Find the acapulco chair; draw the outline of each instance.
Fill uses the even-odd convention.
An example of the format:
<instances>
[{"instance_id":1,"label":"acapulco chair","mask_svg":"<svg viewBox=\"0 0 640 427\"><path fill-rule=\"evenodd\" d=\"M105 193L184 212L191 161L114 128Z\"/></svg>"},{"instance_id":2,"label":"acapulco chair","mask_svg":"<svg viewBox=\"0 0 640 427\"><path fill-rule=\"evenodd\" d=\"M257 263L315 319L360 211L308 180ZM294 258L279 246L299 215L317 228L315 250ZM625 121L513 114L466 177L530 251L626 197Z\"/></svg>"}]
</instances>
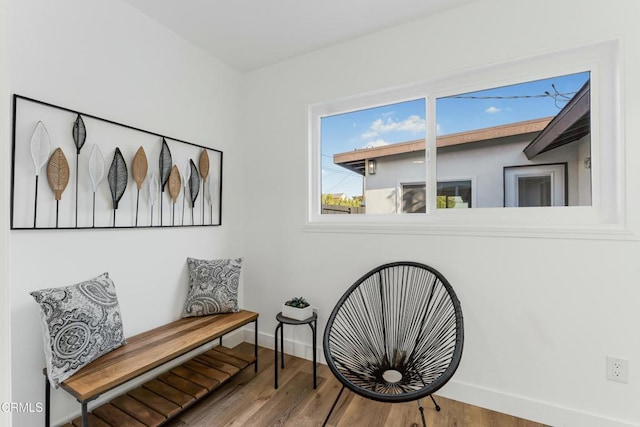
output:
<instances>
[{"instance_id":1,"label":"acapulco chair","mask_svg":"<svg viewBox=\"0 0 640 427\"><path fill-rule=\"evenodd\" d=\"M384 402L400 402L417 401L422 423L426 427L422 398L430 397L439 412L439 407L432 395L449 381L460 363L464 339L462 310L458 298L446 278L436 270L426 265L413 262L396 262L380 266L370 271L354 283L339 300L329 318L324 332L323 347L326 360L331 371L343 385L323 425L327 423L345 388L363 397Z\"/></svg>"}]
</instances>

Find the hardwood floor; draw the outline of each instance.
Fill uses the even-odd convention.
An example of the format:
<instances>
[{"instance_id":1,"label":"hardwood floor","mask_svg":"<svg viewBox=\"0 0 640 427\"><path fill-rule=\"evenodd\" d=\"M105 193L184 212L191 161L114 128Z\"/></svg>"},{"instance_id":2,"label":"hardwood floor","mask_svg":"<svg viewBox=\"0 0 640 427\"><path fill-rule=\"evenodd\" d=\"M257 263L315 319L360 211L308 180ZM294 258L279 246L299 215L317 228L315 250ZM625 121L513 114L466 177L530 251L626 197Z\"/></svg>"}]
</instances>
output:
<instances>
[{"instance_id":1,"label":"hardwood floor","mask_svg":"<svg viewBox=\"0 0 640 427\"><path fill-rule=\"evenodd\" d=\"M321 426L341 388L340 384L325 365L318 364L318 387L314 391L312 381L312 362L292 356L285 356L285 370L279 370L279 389L274 390L274 352L261 346L259 350L259 370L256 375L250 366L209 397L198 403L168 424L172 427L251 426L281 426L302 427ZM377 402L360 397L345 390L329 421L327 426L422 426L416 402L393 404ZM436 412L430 399L423 400L427 427L460 427L464 426L483 427L545 427L540 424L436 396L442 411ZM254 351L251 344L243 343L238 348L249 353Z\"/></svg>"}]
</instances>

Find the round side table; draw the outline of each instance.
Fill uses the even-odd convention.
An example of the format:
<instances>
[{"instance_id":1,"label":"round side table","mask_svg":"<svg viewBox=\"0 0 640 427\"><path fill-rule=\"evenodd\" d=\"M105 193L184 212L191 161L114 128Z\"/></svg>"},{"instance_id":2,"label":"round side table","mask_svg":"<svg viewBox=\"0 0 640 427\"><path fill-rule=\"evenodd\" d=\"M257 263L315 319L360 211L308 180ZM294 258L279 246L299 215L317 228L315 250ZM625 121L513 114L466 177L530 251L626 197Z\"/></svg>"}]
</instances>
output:
<instances>
[{"instance_id":1,"label":"round side table","mask_svg":"<svg viewBox=\"0 0 640 427\"><path fill-rule=\"evenodd\" d=\"M316 361L317 333L317 314L314 312L312 316L303 320L298 320L286 317L281 312L276 315L277 324L275 331L275 344L274 348L275 358L275 389L278 389L278 347L280 346L281 369L285 369L284 361L283 324L298 325L308 324L312 331L313 341L312 345L313 359L313 388L317 388Z\"/></svg>"}]
</instances>

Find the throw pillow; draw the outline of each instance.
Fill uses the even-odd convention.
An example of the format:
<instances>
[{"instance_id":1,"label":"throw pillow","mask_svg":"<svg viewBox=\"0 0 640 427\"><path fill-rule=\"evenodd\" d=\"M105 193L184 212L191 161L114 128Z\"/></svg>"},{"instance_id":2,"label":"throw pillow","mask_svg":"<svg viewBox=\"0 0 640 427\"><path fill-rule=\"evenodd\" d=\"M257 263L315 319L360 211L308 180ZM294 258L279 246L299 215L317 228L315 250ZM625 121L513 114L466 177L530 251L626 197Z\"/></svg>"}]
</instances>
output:
<instances>
[{"instance_id":1,"label":"throw pillow","mask_svg":"<svg viewBox=\"0 0 640 427\"><path fill-rule=\"evenodd\" d=\"M30 293L40 306L47 372L51 384L55 387L95 359L124 344L125 340L119 306L114 285L108 274L104 273L96 278L70 286L38 290Z\"/></svg>"},{"instance_id":2,"label":"throw pillow","mask_svg":"<svg viewBox=\"0 0 640 427\"><path fill-rule=\"evenodd\" d=\"M242 262L242 258L235 259L203 260L188 258L187 261L189 273L189 289L182 317L189 317L234 312L238 312L238 288Z\"/></svg>"}]
</instances>

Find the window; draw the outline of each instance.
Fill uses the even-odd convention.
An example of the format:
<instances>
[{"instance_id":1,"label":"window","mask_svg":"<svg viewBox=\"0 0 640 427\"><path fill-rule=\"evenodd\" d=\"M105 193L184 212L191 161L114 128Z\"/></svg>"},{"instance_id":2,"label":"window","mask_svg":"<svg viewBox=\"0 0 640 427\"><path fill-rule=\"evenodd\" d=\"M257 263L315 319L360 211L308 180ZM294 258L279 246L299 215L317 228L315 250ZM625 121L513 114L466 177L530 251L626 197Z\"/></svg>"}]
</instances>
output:
<instances>
[{"instance_id":1,"label":"window","mask_svg":"<svg viewBox=\"0 0 640 427\"><path fill-rule=\"evenodd\" d=\"M473 207L472 196L472 180L461 180L459 181L438 181L437 188L437 208L439 209L448 208L469 208Z\"/></svg>"},{"instance_id":2,"label":"window","mask_svg":"<svg viewBox=\"0 0 640 427\"><path fill-rule=\"evenodd\" d=\"M619 167L620 139L617 135L617 106L616 43L602 44L459 74L398 89L312 106L310 110L312 165L310 169L310 222L412 223L442 229L443 220L449 226L469 229L487 224L519 224L540 230L544 224L596 225L606 223L620 224L622 211L618 188L623 175ZM321 203L326 194L346 194L347 202L357 205L357 215L341 216L321 214L330 211Z\"/></svg>"},{"instance_id":3,"label":"window","mask_svg":"<svg viewBox=\"0 0 640 427\"><path fill-rule=\"evenodd\" d=\"M402 213L426 213L426 188L425 183L408 183L401 185L402 191Z\"/></svg>"},{"instance_id":4,"label":"window","mask_svg":"<svg viewBox=\"0 0 640 427\"><path fill-rule=\"evenodd\" d=\"M568 196L566 193L566 185L567 163L561 164L528 166L508 167L504 169L505 196L504 201L504 206L509 207L538 207L567 206L568 202Z\"/></svg>"}]
</instances>

